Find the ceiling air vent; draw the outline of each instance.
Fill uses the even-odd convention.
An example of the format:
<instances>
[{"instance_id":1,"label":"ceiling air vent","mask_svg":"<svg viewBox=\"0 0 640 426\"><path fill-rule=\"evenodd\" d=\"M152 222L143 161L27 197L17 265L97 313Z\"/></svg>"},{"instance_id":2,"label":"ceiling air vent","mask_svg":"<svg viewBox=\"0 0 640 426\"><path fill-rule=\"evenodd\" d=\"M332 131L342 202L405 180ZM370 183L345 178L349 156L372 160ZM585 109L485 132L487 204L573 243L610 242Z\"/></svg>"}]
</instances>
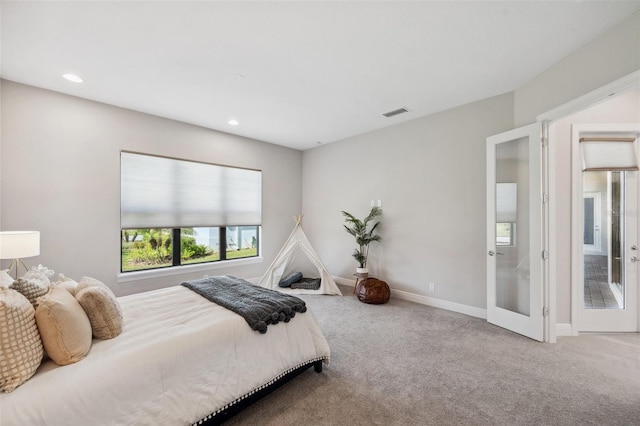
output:
<instances>
[{"instance_id":1,"label":"ceiling air vent","mask_svg":"<svg viewBox=\"0 0 640 426\"><path fill-rule=\"evenodd\" d=\"M401 114L408 112L409 110L405 108L400 108L398 109L384 113L382 115L388 118Z\"/></svg>"}]
</instances>

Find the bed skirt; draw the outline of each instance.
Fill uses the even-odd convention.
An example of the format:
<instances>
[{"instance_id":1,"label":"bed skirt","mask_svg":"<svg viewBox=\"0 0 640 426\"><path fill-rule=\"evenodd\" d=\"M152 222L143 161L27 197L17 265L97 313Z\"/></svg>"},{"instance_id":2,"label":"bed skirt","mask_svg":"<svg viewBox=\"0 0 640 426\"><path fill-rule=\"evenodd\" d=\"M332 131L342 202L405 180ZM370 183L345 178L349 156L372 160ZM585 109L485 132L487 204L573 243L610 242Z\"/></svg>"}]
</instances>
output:
<instances>
[{"instance_id":1,"label":"bed skirt","mask_svg":"<svg viewBox=\"0 0 640 426\"><path fill-rule=\"evenodd\" d=\"M288 370L267 383L242 396L234 401L193 424L195 426L205 425L210 426L221 424L252 404L274 391L312 366L313 366L316 373L322 373L322 362L327 360L327 357L320 357L309 361Z\"/></svg>"}]
</instances>

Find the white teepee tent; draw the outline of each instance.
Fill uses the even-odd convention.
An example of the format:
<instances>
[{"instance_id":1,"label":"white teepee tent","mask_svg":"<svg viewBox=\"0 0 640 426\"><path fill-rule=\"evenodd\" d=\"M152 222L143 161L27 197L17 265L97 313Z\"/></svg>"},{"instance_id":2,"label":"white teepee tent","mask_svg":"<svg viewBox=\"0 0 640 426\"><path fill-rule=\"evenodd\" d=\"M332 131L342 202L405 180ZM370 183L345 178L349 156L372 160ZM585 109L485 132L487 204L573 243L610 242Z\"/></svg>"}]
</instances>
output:
<instances>
[{"instance_id":1,"label":"white teepee tent","mask_svg":"<svg viewBox=\"0 0 640 426\"><path fill-rule=\"evenodd\" d=\"M293 294L321 294L342 295L340 290L315 251L306 236L301 226L302 216L296 216L294 219L296 224L294 229L275 259L259 281L258 285L271 289ZM313 278L321 278L320 288L316 290L281 288L278 284L282 278L294 272L302 272L304 277Z\"/></svg>"}]
</instances>

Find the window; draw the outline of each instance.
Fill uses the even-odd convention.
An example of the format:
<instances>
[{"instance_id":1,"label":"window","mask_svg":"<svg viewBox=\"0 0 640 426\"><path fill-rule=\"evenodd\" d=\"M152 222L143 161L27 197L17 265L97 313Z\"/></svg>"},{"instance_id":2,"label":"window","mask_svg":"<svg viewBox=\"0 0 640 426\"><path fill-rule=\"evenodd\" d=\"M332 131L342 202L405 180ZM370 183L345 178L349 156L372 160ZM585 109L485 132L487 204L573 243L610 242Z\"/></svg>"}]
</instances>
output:
<instances>
[{"instance_id":1,"label":"window","mask_svg":"<svg viewBox=\"0 0 640 426\"><path fill-rule=\"evenodd\" d=\"M252 170L125 152L121 152L121 272L127 272L258 256L261 210L261 171Z\"/></svg>"},{"instance_id":2,"label":"window","mask_svg":"<svg viewBox=\"0 0 640 426\"><path fill-rule=\"evenodd\" d=\"M516 223L510 222L504 223L497 223L496 230L496 246L516 246L515 238L516 232L515 234Z\"/></svg>"},{"instance_id":3,"label":"window","mask_svg":"<svg viewBox=\"0 0 640 426\"><path fill-rule=\"evenodd\" d=\"M496 246L516 246L515 238L516 234L517 210L517 183L496 183Z\"/></svg>"}]
</instances>

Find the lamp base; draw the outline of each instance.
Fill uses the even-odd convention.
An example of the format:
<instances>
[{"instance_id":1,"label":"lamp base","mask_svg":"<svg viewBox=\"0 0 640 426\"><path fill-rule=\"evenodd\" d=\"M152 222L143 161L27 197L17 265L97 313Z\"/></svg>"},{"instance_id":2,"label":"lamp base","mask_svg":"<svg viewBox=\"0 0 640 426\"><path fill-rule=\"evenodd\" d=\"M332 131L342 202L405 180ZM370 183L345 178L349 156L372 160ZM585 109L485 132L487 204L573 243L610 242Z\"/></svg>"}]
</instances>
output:
<instances>
[{"instance_id":1,"label":"lamp base","mask_svg":"<svg viewBox=\"0 0 640 426\"><path fill-rule=\"evenodd\" d=\"M25 270L25 271L29 271L25 263L21 259L15 258L17 259L13 259L8 269L9 276L11 271L11 270L15 268L14 279L17 279L18 276L19 266L21 263Z\"/></svg>"}]
</instances>

